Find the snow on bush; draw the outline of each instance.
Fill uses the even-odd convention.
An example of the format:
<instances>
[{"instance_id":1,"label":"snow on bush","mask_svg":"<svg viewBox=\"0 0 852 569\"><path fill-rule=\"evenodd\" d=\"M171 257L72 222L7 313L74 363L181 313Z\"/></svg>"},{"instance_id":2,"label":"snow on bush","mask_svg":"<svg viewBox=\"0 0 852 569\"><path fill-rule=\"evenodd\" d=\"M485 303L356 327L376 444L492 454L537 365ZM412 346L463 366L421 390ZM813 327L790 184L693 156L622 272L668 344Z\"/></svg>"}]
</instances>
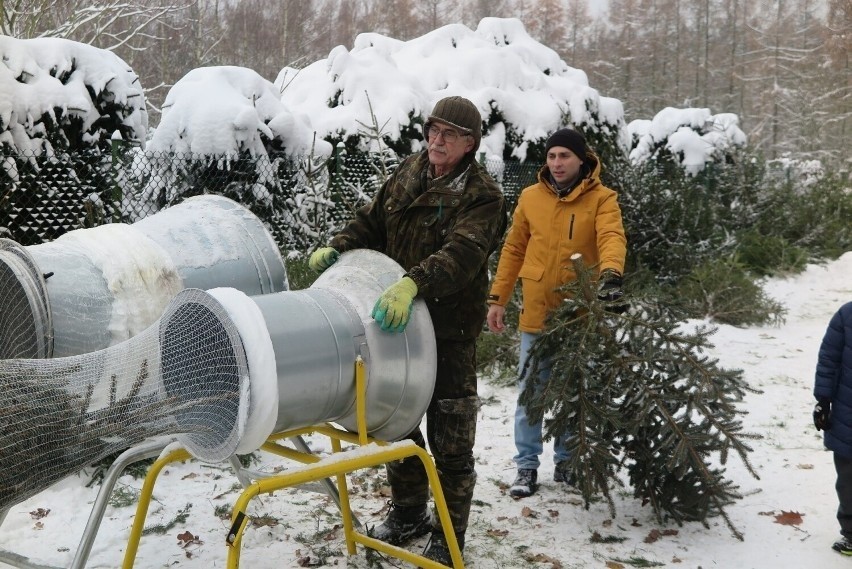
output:
<instances>
[{"instance_id":1,"label":"snow on bush","mask_svg":"<svg viewBox=\"0 0 852 569\"><path fill-rule=\"evenodd\" d=\"M333 147L323 140L314 141L314 132L306 116L291 111L280 99L280 93L275 85L250 69L232 66L194 68L177 82L167 94L159 127L155 131L149 146L150 150L236 159L243 151L254 157L279 149L292 158L312 154L329 156Z\"/></svg>"},{"instance_id":2,"label":"snow on bush","mask_svg":"<svg viewBox=\"0 0 852 569\"><path fill-rule=\"evenodd\" d=\"M111 52L73 41L57 38L18 39L0 35L0 145L9 147L19 153L31 156L54 152L58 146L77 149L108 145L115 130L123 140L143 144L148 126L148 119L143 91L137 76L125 62Z\"/></svg>"},{"instance_id":3,"label":"snow on bush","mask_svg":"<svg viewBox=\"0 0 852 569\"><path fill-rule=\"evenodd\" d=\"M530 144L542 145L548 135L562 126L567 125L614 139L626 150L629 142L624 129L623 108L620 101L600 95L590 87L585 73L566 64L555 51L532 39L518 19L483 18L475 31L461 24L448 25L408 41L401 41L374 33L359 34L351 51L339 45L326 58L301 69L283 68L275 81L286 104L309 115L319 135L331 141L357 141L361 151L371 151L371 139L364 135L374 117L386 142L403 155L422 148L422 124L437 101L446 96L459 95L470 99L479 109L485 122L481 150L489 158L526 160Z\"/></svg>"},{"instance_id":4,"label":"snow on bush","mask_svg":"<svg viewBox=\"0 0 852 569\"><path fill-rule=\"evenodd\" d=\"M694 175L703 170L707 163L723 161L727 155L746 145L746 136L739 127L739 119L735 114L727 113L712 115L708 108L690 108L680 109L668 107L661 111L651 120L634 120L626 126L631 136L633 149L630 153L630 159L635 163L658 159L667 152L690 174Z\"/></svg>"}]
</instances>

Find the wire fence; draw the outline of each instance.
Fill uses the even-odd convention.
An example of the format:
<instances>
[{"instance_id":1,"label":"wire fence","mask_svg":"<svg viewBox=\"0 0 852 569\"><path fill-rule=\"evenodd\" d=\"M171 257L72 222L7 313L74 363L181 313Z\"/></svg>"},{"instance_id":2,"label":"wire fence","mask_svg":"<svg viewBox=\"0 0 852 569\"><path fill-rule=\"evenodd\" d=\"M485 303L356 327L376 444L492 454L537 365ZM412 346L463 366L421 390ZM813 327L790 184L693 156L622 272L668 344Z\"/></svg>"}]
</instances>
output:
<instances>
[{"instance_id":1,"label":"wire fence","mask_svg":"<svg viewBox=\"0 0 852 569\"><path fill-rule=\"evenodd\" d=\"M395 154L337 152L328 158L294 157L284 154L217 156L189 155L148 151L115 143L110 154L95 150L24 154L0 148L0 237L10 238L25 246L50 241L69 231L114 222L131 223L195 195L216 194L228 197L246 206L262 220L284 251L304 251L323 243L363 204L368 202L400 161ZM490 160L482 162L500 184L512 208L521 189L534 182L539 164Z\"/></svg>"}]
</instances>

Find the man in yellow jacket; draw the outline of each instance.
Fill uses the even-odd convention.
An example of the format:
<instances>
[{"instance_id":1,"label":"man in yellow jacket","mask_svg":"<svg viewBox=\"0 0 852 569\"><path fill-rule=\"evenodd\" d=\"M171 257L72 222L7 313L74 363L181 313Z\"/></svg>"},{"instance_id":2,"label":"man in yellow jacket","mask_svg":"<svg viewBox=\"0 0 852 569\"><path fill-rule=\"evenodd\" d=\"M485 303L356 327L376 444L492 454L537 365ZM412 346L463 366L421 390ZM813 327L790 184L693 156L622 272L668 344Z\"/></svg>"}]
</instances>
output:
<instances>
[{"instance_id":1,"label":"man in yellow jacket","mask_svg":"<svg viewBox=\"0 0 852 569\"><path fill-rule=\"evenodd\" d=\"M573 254L580 253L587 266L599 272L599 281L608 298L612 301L619 296L626 251L626 239L616 192L602 185L600 179L601 161L587 146L584 137L577 131L565 128L554 132L546 142L546 165L538 172L538 183L524 189L514 211L512 225L507 234L488 299L487 325L492 332L501 333L504 329L505 304L509 301L518 277L522 284L522 308L519 321L521 335L519 396L525 385L524 369L532 344L544 328L547 314L558 306L564 296L557 289L576 278L570 260ZM509 493L515 497L531 496L537 489L539 458L543 450L541 421L530 424L525 407L517 402L514 431L517 454L514 458L518 471ZM565 445L566 437L561 437L554 441L555 482L570 483L561 464L570 458ZM548 362L541 361L538 383L548 382L550 372Z\"/></svg>"}]
</instances>

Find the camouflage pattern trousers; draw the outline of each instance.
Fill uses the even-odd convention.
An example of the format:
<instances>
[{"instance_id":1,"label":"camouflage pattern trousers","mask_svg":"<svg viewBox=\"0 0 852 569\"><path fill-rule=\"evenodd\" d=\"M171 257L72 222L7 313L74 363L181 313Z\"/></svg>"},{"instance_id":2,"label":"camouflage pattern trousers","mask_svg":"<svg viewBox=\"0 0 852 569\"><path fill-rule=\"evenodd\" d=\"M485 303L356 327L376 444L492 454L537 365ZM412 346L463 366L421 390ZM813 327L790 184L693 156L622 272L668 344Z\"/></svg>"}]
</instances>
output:
<instances>
[{"instance_id":1,"label":"camouflage pattern trousers","mask_svg":"<svg viewBox=\"0 0 852 569\"><path fill-rule=\"evenodd\" d=\"M434 459L455 532L462 535L466 532L476 478L475 465L473 454L479 399L477 395L477 379L475 371L476 347L475 340L453 341L437 339L437 369L435 390L426 414L426 427L429 449ZM386 464L394 504L405 506L418 506L428 503L429 489L426 472L419 458L410 457L403 460ZM422 432L419 427L406 437L426 449ZM440 529L440 521L434 516L435 529Z\"/></svg>"}]
</instances>

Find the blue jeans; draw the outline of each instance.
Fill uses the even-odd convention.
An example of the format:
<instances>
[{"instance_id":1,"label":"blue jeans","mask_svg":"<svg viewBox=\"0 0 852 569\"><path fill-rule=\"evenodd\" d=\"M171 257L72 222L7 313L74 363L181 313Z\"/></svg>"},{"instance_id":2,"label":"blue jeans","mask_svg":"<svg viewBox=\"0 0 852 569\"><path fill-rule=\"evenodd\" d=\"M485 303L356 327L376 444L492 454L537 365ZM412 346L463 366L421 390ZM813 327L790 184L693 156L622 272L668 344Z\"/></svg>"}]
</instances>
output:
<instances>
[{"instance_id":1,"label":"blue jeans","mask_svg":"<svg viewBox=\"0 0 852 569\"><path fill-rule=\"evenodd\" d=\"M523 390L526 382L524 375L524 365L529 356L530 348L539 335L521 331L521 344L520 348L518 398L515 415L514 434L517 454L513 459L519 469L537 469L540 464L539 455L543 453L542 432L542 420L531 424L527 416L526 409L520 402L520 394ZM569 454L566 448L566 437L561 436L554 439L554 462L557 464L569 458ZM549 359L544 359L538 374L537 386L543 386L549 380L551 368Z\"/></svg>"}]
</instances>

